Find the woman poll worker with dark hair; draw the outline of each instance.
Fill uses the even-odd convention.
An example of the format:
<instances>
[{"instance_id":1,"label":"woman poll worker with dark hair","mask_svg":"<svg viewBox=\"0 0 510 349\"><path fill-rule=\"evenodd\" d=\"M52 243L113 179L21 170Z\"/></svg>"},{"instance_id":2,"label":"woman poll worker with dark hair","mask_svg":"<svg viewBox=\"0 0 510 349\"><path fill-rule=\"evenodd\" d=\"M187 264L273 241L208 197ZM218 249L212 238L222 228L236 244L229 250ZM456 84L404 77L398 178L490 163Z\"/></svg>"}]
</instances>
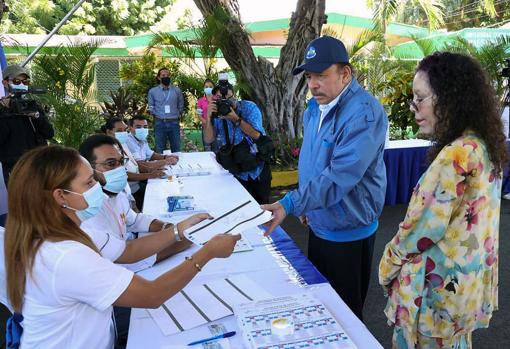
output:
<instances>
[{"instance_id":1,"label":"woman poll worker with dark hair","mask_svg":"<svg viewBox=\"0 0 510 349\"><path fill-rule=\"evenodd\" d=\"M409 103L422 133L432 139L433 145L429 152L431 163L416 185L406 215L395 236L386 246L379 267L379 281L389 295L385 311L390 324L394 325L393 348L446 348L467 349L472 347L471 336L474 330L488 327L493 311L498 309L498 246L501 186L503 169L507 163L508 157L497 100L490 80L480 64L471 57L460 54L442 52L425 57L418 65L413 83L414 99Z\"/></svg>"},{"instance_id":2,"label":"woman poll worker with dark hair","mask_svg":"<svg viewBox=\"0 0 510 349\"><path fill-rule=\"evenodd\" d=\"M20 339L22 348L113 348L114 330L112 319L112 305L145 308L155 308L182 289L211 259L230 256L239 235L217 235L189 258L173 269L153 280L147 280L120 266L102 257L90 237L80 229L80 224L98 213L104 199L104 192L94 179L92 167L75 149L52 146L32 150L24 155L15 166L8 186L16 195L9 195L9 213L5 233L5 256L8 298L15 312L15 321L10 320L12 325L20 330L18 322L22 319L23 331ZM195 224L209 216L197 215L188 222L188 226Z\"/></svg>"}]
</instances>

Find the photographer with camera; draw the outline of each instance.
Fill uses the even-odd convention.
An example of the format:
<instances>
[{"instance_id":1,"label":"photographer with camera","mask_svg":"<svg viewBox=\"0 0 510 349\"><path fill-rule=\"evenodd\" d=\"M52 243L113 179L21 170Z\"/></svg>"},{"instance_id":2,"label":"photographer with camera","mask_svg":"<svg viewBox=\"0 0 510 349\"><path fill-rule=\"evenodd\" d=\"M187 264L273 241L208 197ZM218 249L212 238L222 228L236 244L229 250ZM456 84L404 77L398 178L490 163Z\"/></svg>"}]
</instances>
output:
<instances>
[{"instance_id":1,"label":"photographer with camera","mask_svg":"<svg viewBox=\"0 0 510 349\"><path fill-rule=\"evenodd\" d=\"M54 131L52 126L45 115L43 108L34 100L28 97L31 93L40 91L33 91L29 89L30 81L30 76L28 72L25 68L18 65L10 65L3 70L3 85L8 95L0 99L0 161L2 165L5 183L7 184L10 172L19 158L27 151L41 145L47 145L47 140L54 136Z\"/></svg>"},{"instance_id":2,"label":"photographer with camera","mask_svg":"<svg viewBox=\"0 0 510 349\"><path fill-rule=\"evenodd\" d=\"M233 87L225 77L220 75L220 81L213 89L213 102L208 105L204 134L204 139L208 144L216 140L220 148L217 154L217 160L224 168L231 172L256 200L261 204L268 203L270 194L271 178L270 160L274 149L271 139L266 136L262 123L262 113L255 103L245 100L236 100Z\"/></svg>"}]
</instances>

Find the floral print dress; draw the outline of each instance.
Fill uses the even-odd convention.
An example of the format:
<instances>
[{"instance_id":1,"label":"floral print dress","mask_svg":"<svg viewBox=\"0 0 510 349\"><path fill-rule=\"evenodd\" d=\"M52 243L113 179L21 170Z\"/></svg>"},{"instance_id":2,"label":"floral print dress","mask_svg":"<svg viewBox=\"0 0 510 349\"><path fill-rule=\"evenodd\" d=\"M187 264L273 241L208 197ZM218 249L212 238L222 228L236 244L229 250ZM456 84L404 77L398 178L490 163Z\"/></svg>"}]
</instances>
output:
<instances>
[{"instance_id":1,"label":"floral print dress","mask_svg":"<svg viewBox=\"0 0 510 349\"><path fill-rule=\"evenodd\" d=\"M393 345L398 348L426 347L418 343L433 340L439 349L457 337L456 348L470 347L471 332L478 328L488 327L492 313L498 307L498 246L501 180L501 174L495 172L484 142L472 132L465 132L462 136L443 148L419 181L414 190L404 221L400 223L398 232L386 246L379 267L379 283L387 288L389 298L385 310L390 323L395 325Z\"/></svg>"}]
</instances>

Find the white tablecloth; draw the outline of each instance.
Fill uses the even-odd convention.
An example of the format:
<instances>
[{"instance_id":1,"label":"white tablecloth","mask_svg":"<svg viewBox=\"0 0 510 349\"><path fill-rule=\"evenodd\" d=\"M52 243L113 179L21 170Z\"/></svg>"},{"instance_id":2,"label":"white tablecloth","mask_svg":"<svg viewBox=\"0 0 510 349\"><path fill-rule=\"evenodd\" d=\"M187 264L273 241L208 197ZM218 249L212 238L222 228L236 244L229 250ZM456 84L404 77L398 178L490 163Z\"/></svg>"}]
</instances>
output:
<instances>
[{"instance_id":1,"label":"white tablecloth","mask_svg":"<svg viewBox=\"0 0 510 349\"><path fill-rule=\"evenodd\" d=\"M335 317L356 345L360 348L382 348L365 326L351 311L327 283L311 285L306 285L289 263L285 261L285 257L272 251L268 239L264 238L260 229L256 228L243 233L254 247L253 251L237 253L226 259L216 259L207 264L199 274L189 284L201 284L216 279L242 273L256 282L275 297L295 293L309 292L322 301ZM230 209L238 203L252 198L233 176L226 174L198 177L188 177L180 179L180 184L162 179L150 180L147 187L143 212L157 216L165 214L167 209L166 196L171 195L192 195L199 201L200 205L206 209L214 216ZM186 348L186 344L194 340L211 336L206 325L171 336L165 337L145 309L133 309L129 330L128 349L143 348L163 348L168 345ZM182 262L185 256L190 255L199 248L194 246L138 274L152 280ZM235 330L240 332L234 315L215 322L224 324L229 331ZM230 339L231 348L244 348L242 337L240 333ZM185 216L179 216L175 218L165 218L169 221L181 221ZM180 156L186 157L187 153ZM197 153L191 156L197 157Z\"/></svg>"},{"instance_id":2,"label":"white tablecloth","mask_svg":"<svg viewBox=\"0 0 510 349\"><path fill-rule=\"evenodd\" d=\"M389 141L386 145L385 149L407 148L422 147L426 147L431 146L431 142L427 140L419 139L410 139L406 140L397 140Z\"/></svg>"}]
</instances>

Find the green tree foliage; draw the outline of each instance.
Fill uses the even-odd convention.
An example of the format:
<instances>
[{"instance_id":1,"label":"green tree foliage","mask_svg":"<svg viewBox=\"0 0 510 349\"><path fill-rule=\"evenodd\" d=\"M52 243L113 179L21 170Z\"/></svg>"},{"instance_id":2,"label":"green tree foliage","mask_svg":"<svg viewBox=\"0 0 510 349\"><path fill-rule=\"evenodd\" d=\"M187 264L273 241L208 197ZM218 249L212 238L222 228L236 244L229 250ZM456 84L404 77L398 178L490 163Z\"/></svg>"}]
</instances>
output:
<instances>
[{"instance_id":1,"label":"green tree foliage","mask_svg":"<svg viewBox=\"0 0 510 349\"><path fill-rule=\"evenodd\" d=\"M207 78L217 74L215 67L217 60L217 56L219 49L219 41L220 37L214 15L202 20L197 26L188 21L185 28L188 32L187 38L182 40L175 36L169 33L155 33L149 45L148 50L155 48L165 48L170 52L171 56L175 57L190 70L200 77Z\"/></svg>"},{"instance_id":2,"label":"green tree foliage","mask_svg":"<svg viewBox=\"0 0 510 349\"><path fill-rule=\"evenodd\" d=\"M49 92L41 97L41 101L50 106L53 114L51 120L55 128L55 139L61 144L72 147L77 148L86 137L99 127L102 121L97 110L91 104L95 97L93 87L95 78L94 73L94 64L91 57L101 42L95 42L69 46L64 46L48 49L46 53L36 57L32 64L34 84L40 86L46 86Z\"/></svg>"},{"instance_id":3,"label":"green tree foliage","mask_svg":"<svg viewBox=\"0 0 510 349\"><path fill-rule=\"evenodd\" d=\"M169 69L171 78L177 74L179 68L177 63L173 62L169 59L160 57L153 53L148 53L140 58L126 63L122 64L120 72L120 78L127 87L127 89L133 96L136 100L141 101L145 107L141 110L146 113L147 99L147 94L150 88L157 85L156 76L159 69L165 67Z\"/></svg>"},{"instance_id":4,"label":"green tree foliage","mask_svg":"<svg viewBox=\"0 0 510 349\"><path fill-rule=\"evenodd\" d=\"M183 93L185 98L185 115L183 121L189 125L193 125L197 123L196 117L194 109L196 98L202 96L203 92L203 77L187 73L181 70L181 66L177 61L173 61L167 58L160 57L153 52L147 52L143 57L123 64L120 71L120 76L130 93L136 100L141 102L140 112L146 112L147 106L147 94L150 88L158 84L155 78L159 69L165 67L169 69L172 83L179 87ZM210 77L216 79L216 74Z\"/></svg>"},{"instance_id":5,"label":"green tree foliage","mask_svg":"<svg viewBox=\"0 0 510 349\"><path fill-rule=\"evenodd\" d=\"M468 27L486 26L492 24L498 23L510 18L510 6L508 1L498 0L368 0L366 4L373 9L373 15L374 19L384 30L390 21L396 21L414 25L429 27L430 30L446 27L449 30L456 30Z\"/></svg>"},{"instance_id":6,"label":"green tree foliage","mask_svg":"<svg viewBox=\"0 0 510 349\"><path fill-rule=\"evenodd\" d=\"M148 1L130 0L87 0L69 21L58 33L63 34L132 35L149 30L151 26L158 23L169 11L175 0L152 0ZM55 26L76 3L76 0L7 0L10 11L4 18L0 27L0 31L6 33L47 33Z\"/></svg>"},{"instance_id":7,"label":"green tree foliage","mask_svg":"<svg viewBox=\"0 0 510 349\"><path fill-rule=\"evenodd\" d=\"M505 59L509 57L508 52L510 52L510 37L506 36L500 36L490 40L478 47L475 46L465 39L458 35L447 42L440 42L430 38L423 38L413 37L414 41L424 56L430 55L436 51L449 51L467 54L478 60L485 69L494 85L498 97L502 100L505 90L505 79L501 75L501 71L505 64ZM396 58L401 59L409 59L405 54L395 54Z\"/></svg>"}]
</instances>

